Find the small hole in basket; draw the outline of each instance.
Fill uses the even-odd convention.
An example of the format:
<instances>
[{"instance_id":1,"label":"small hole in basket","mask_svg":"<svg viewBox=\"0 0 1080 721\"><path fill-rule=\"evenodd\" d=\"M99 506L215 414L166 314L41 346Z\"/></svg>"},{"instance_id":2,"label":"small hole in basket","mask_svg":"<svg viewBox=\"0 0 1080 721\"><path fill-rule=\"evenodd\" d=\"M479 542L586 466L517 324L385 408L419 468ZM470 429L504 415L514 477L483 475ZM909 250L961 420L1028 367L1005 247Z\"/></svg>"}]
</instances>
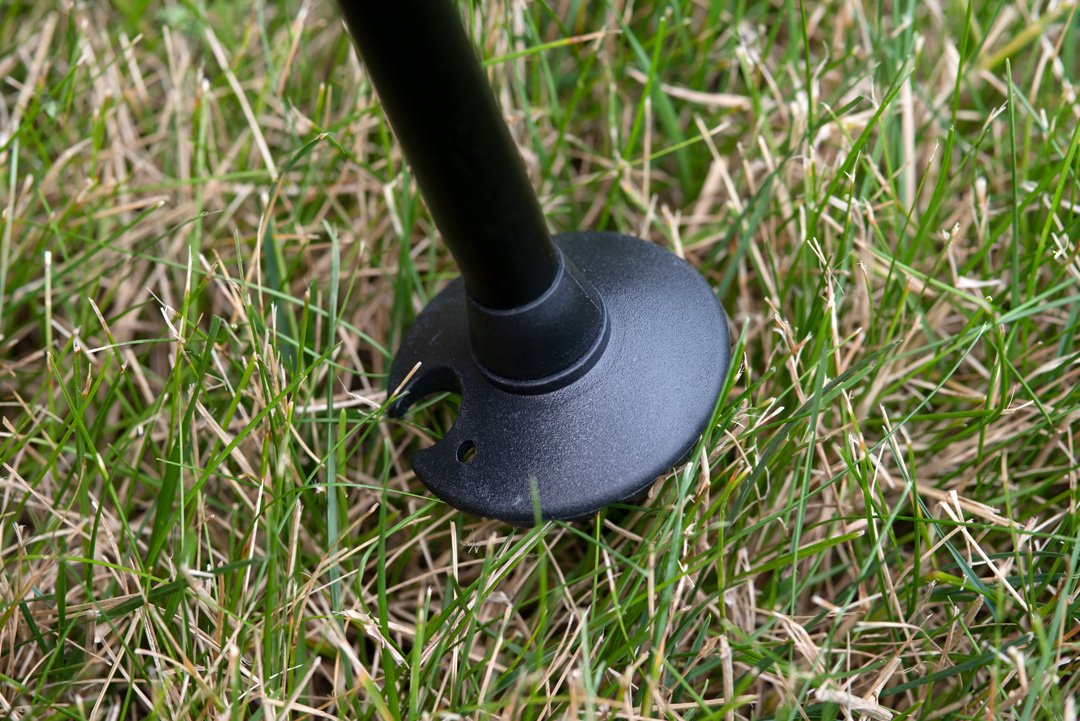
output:
<instances>
[{"instance_id":1,"label":"small hole in basket","mask_svg":"<svg viewBox=\"0 0 1080 721\"><path fill-rule=\"evenodd\" d=\"M471 440L466 440L460 444L457 450L457 459L462 463L470 463L475 459L476 453L476 444Z\"/></svg>"}]
</instances>

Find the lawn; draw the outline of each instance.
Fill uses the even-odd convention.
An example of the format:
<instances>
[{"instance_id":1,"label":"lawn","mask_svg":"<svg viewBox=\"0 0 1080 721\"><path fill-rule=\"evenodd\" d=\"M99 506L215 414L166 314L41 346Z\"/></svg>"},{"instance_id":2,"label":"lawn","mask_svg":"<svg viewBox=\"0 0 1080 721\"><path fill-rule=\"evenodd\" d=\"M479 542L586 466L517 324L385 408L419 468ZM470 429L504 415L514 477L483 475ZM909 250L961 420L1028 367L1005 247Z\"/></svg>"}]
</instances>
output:
<instances>
[{"instance_id":1,"label":"lawn","mask_svg":"<svg viewBox=\"0 0 1080 721\"><path fill-rule=\"evenodd\" d=\"M0 1L0 718L17 720L554 719L1077 719L1080 607L1080 98L1080 4L1074 1L555 0L458 2L554 231L602 229L638 235L686 257L708 280L729 312L735 352L726 394L689 462L661 479L641 504L610 507L592 520L522 529L465 516L430 496L409 469L409 454L441 437L453 422L457 399L434 396L400 422L385 418L388 361L416 314L456 273L331 2L190 0Z\"/></svg>"}]
</instances>

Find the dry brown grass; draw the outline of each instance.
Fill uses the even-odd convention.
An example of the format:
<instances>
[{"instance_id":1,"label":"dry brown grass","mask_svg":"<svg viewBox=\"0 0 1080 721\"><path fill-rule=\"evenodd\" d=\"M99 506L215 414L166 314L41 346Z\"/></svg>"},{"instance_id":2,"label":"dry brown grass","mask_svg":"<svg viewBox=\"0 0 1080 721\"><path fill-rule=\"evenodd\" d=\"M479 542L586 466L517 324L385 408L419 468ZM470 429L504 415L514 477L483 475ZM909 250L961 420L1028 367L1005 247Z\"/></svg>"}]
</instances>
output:
<instances>
[{"instance_id":1,"label":"dry brown grass","mask_svg":"<svg viewBox=\"0 0 1080 721\"><path fill-rule=\"evenodd\" d=\"M704 2L528 5L492 1L467 17L554 228L615 227L669 246L698 266L722 296L740 340L733 389L691 463L662 481L644 506L612 509L591 522L523 531L462 516L425 495L406 463L409 451L440 436L453 420L453 404L439 403L398 424L380 420L388 355L415 313L453 272L331 6L293 0L275 4L167 3L125 14L140 3L8 4L0 18L0 716L15 719L557 718L706 719L1074 718L1077 579L1078 262L1077 3L962 5L770 2L740 10Z\"/></svg>"}]
</instances>

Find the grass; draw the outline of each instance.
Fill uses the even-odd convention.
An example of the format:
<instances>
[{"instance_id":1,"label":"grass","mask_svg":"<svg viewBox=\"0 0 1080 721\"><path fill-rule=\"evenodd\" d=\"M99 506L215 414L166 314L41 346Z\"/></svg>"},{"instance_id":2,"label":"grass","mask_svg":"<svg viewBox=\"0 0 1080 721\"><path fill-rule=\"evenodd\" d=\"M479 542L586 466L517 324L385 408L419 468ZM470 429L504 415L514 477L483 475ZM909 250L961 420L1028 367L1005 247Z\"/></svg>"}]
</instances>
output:
<instances>
[{"instance_id":1,"label":"grass","mask_svg":"<svg viewBox=\"0 0 1080 721\"><path fill-rule=\"evenodd\" d=\"M0 715L12 719L903 719L1076 719L1080 575L1077 438L1080 416L1080 101L1080 11L1076 2L719 2L473 3L463 9L554 229L622 229L682 253L709 279L729 311L738 345L728 393L689 463L663 478L643 505L611 508L589 522L521 530L463 516L428 496L408 468L409 451L438 438L452 422L454 405L437 398L401 423L382 419L389 354L419 309L454 273L331 4L300 0L43 3L7 0L0 18Z\"/></svg>"}]
</instances>

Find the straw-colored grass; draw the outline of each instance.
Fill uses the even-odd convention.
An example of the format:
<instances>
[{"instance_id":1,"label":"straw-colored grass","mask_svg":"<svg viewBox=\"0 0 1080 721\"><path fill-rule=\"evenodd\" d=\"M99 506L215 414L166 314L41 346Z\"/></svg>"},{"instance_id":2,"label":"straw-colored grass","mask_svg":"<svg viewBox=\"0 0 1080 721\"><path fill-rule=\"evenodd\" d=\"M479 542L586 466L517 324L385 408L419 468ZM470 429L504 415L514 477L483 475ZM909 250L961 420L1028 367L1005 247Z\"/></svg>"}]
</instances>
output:
<instances>
[{"instance_id":1,"label":"straw-colored grass","mask_svg":"<svg viewBox=\"0 0 1080 721\"><path fill-rule=\"evenodd\" d=\"M1080 578L1077 439L1080 416L1080 121L1080 10L1073 0L1004 0L998 3L733 1L477 2L461 6L554 229L621 229L672 249L702 270L729 311L737 344L730 393L688 465L662 479L644 504L610 509L591 521L523 530L465 517L425 494L406 462L410 451L439 437L453 420L453 404L439 398L401 423L382 418L388 358L417 311L454 273L331 2L3 1L0 19L0 719L150 719L1075 719Z\"/></svg>"}]
</instances>

